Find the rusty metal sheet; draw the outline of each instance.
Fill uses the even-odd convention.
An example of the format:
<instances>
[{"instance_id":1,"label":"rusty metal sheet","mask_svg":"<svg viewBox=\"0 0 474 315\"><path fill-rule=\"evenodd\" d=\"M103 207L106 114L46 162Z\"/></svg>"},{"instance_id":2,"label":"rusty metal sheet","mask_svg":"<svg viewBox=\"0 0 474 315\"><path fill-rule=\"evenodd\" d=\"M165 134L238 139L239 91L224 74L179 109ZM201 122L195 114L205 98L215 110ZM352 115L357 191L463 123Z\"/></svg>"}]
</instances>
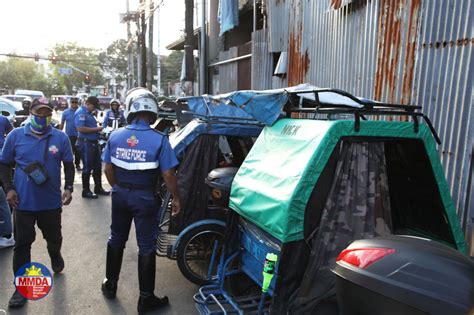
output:
<instances>
[{"instance_id":1,"label":"rusty metal sheet","mask_svg":"<svg viewBox=\"0 0 474 315\"><path fill-rule=\"evenodd\" d=\"M303 29L304 17L304 7L307 2L303 0L295 0L290 10L290 25L288 49L288 83L290 87L305 82L307 73L309 69L310 60L309 58L308 51L302 47L302 40L305 33L305 29Z\"/></svg>"},{"instance_id":2,"label":"rusty metal sheet","mask_svg":"<svg viewBox=\"0 0 474 315\"><path fill-rule=\"evenodd\" d=\"M474 143L474 66L473 61L474 33L474 0L362 0L349 2L344 6L344 0L313 1L307 0L268 0L268 13L285 3L288 9L288 21L283 20L277 25L269 23L270 28L278 27L278 32L273 29L268 30L270 35L288 29L287 47L288 55L288 85L307 82L317 86L340 88L360 96L388 102L422 105L424 111L432 120L442 139L439 151L454 203L463 224L474 215L474 200L472 184L469 180ZM257 77L268 84L272 79L271 70L261 74L252 74L253 78ZM266 53L264 58L269 66L270 55Z\"/></svg>"}]
</instances>

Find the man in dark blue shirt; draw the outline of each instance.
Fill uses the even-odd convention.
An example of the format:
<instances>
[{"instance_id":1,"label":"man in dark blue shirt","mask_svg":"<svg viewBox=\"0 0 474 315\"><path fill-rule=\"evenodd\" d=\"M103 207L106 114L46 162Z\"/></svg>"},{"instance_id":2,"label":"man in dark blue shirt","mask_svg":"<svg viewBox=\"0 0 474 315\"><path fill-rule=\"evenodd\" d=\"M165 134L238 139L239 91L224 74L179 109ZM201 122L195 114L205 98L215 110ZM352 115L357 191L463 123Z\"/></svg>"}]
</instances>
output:
<instances>
[{"instance_id":1,"label":"man in dark blue shirt","mask_svg":"<svg viewBox=\"0 0 474 315\"><path fill-rule=\"evenodd\" d=\"M72 97L69 101L69 108L65 110L62 114L60 128L63 131L65 125L65 132L69 138L71 143L74 156L74 161L76 168L76 170L81 171L80 164L80 154L76 148L77 136L77 132L75 124L75 113L78 108L79 104L79 99L76 97Z\"/></svg>"},{"instance_id":2,"label":"man in dark blue shirt","mask_svg":"<svg viewBox=\"0 0 474 315\"><path fill-rule=\"evenodd\" d=\"M74 178L74 166L71 145L66 134L50 126L53 109L48 99L40 98L33 101L30 111L30 122L26 126L15 129L7 136L0 160L0 176L7 194L7 200L14 209L14 219L16 244L14 248L13 263L13 269L14 273L31 260L31 246L35 239L35 223L40 228L47 243L47 247L51 260L51 265L54 272L59 273L64 269L64 261L60 252L62 243L61 222L62 206L71 203ZM16 290L9 302L9 307L21 307L26 303L26 299ZM65 181L64 191L61 195L61 161L64 165ZM11 177L11 166L16 162L14 183ZM42 181L36 175L39 171L42 175ZM31 172L34 168L36 173Z\"/></svg>"},{"instance_id":3,"label":"man in dark blue shirt","mask_svg":"<svg viewBox=\"0 0 474 315\"><path fill-rule=\"evenodd\" d=\"M75 112L75 123L77 131L78 131L77 148L80 153L83 162L82 179L83 190L82 193L82 197L96 199L98 195L109 195L109 192L104 190L102 186L102 171L100 147L98 143L99 135L103 128L97 126L97 121L93 113L99 106L99 101L97 97L89 96L84 105ZM95 184L94 193L91 192L90 187L90 180L91 172L93 175L94 182Z\"/></svg>"},{"instance_id":4,"label":"man in dark blue shirt","mask_svg":"<svg viewBox=\"0 0 474 315\"><path fill-rule=\"evenodd\" d=\"M154 296L156 263L156 241L158 230L158 212L161 202L156 193L159 176L162 175L166 186L173 196L172 207L172 216L178 214L181 208L174 169L178 162L166 136L156 131L149 126L157 120L158 105L152 93L142 87L129 91L127 96L125 116L129 125L112 133L104 151L103 157L107 179L113 188L112 199L112 212L111 235L109 239L107 250L106 277L102 285L103 294L108 298L115 298L124 249L129 233L132 220L134 221L139 250L138 263L139 284L140 294L137 307L138 312L150 311L168 304L168 297L158 297Z\"/></svg>"}]
</instances>

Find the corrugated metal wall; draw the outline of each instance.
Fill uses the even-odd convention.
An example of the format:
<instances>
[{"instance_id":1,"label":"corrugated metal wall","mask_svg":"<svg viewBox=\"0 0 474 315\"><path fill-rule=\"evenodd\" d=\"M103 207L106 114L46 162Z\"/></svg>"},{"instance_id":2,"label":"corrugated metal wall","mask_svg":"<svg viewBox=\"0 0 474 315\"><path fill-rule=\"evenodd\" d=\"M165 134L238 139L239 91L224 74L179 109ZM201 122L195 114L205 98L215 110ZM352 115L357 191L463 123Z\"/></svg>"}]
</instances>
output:
<instances>
[{"instance_id":1,"label":"corrugated metal wall","mask_svg":"<svg viewBox=\"0 0 474 315\"><path fill-rule=\"evenodd\" d=\"M218 93L224 93L232 91L238 90L238 64L239 63L235 62L224 64L219 66L219 89ZM219 61L227 60L238 57L238 47L231 47L228 51L224 51L219 53Z\"/></svg>"},{"instance_id":2,"label":"corrugated metal wall","mask_svg":"<svg viewBox=\"0 0 474 315\"><path fill-rule=\"evenodd\" d=\"M474 136L474 96L473 92L474 68L472 51L474 43L474 5L472 0L361 0L357 1L313 0L267 0L267 14L269 30L257 32L254 36L252 88L275 88L269 67L274 66L271 52L288 51L288 85L308 82L317 86L339 88L360 96L390 102L422 105L424 111L433 121L441 136L443 142L439 149L446 174L460 218L464 220L469 210L474 213L468 199L471 190L468 183Z\"/></svg>"},{"instance_id":3,"label":"corrugated metal wall","mask_svg":"<svg viewBox=\"0 0 474 315\"><path fill-rule=\"evenodd\" d=\"M473 48L474 42L474 4L472 0L439 1L423 1L419 40L417 46L413 101L423 106L425 111L432 120L441 137L442 144L439 150L442 162L446 171L448 182L453 192L455 202L462 221L466 220L468 211L474 214L474 209L468 203L468 194L472 192L468 186L468 181L472 156L474 132L474 96L473 92L474 74Z\"/></svg>"},{"instance_id":4,"label":"corrugated metal wall","mask_svg":"<svg viewBox=\"0 0 474 315\"><path fill-rule=\"evenodd\" d=\"M263 90L271 88L272 83L273 65L273 59L272 55L269 51L269 44L267 38L267 31L265 29L253 32L252 37L252 89Z\"/></svg>"},{"instance_id":5,"label":"corrugated metal wall","mask_svg":"<svg viewBox=\"0 0 474 315\"><path fill-rule=\"evenodd\" d=\"M268 19L268 32L271 33L268 39L269 47L268 51L273 53L274 52L278 52L287 51L288 42L289 8L288 6L290 2L289 1L273 0L267 0L267 15L272 17Z\"/></svg>"},{"instance_id":6,"label":"corrugated metal wall","mask_svg":"<svg viewBox=\"0 0 474 315\"><path fill-rule=\"evenodd\" d=\"M270 51L267 35L268 37L267 30L263 29L253 33L252 40L252 70L252 81L252 89L258 90L262 90L287 87L288 86L286 78L284 77L273 76L274 71L273 67L276 62L274 59L274 52ZM275 52L281 52L281 50L276 50Z\"/></svg>"}]
</instances>

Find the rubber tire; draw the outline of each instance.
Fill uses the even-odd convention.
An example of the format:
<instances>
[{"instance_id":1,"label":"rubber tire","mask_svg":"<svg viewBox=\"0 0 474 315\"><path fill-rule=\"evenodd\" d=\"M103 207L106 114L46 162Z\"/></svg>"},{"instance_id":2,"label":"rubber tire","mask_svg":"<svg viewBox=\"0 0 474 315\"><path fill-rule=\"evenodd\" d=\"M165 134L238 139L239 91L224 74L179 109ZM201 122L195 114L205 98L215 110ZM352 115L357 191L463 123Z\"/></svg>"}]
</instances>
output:
<instances>
[{"instance_id":1,"label":"rubber tire","mask_svg":"<svg viewBox=\"0 0 474 315\"><path fill-rule=\"evenodd\" d=\"M210 280L199 277L193 273L188 270L187 265L185 259L185 251L188 244L192 239L196 235L204 231L211 231L216 232L222 235L222 244L224 239L225 231L225 227L217 224L210 223L192 229L182 236L180 241L176 250L176 258L179 269L186 279L195 284L201 286L206 285L211 283ZM219 256L214 259L219 259Z\"/></svg>"}]
</instances>

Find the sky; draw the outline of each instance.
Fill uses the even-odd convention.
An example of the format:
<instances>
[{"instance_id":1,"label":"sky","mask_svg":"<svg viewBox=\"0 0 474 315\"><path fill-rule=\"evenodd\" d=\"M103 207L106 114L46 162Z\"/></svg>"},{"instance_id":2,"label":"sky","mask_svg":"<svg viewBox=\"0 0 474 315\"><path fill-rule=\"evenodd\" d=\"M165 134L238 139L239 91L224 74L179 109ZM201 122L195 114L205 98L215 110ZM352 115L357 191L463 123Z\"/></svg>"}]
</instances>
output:
<instances>
[{"instance_id":1,"label":"sky","mask_svg":"<svg viewBox=\"0 0 474 315\"><path fill-rule=\"evenodd\" d=\"M126 0L0 0L0 53L8 53L15 52L19 54L47 54L50 48L57 43L68 42L77 42L80 46L100 49L105 48L116 39L126 38L126 24L120 24L119 14L126 12ZM163 0L160 15L161 38L160 43L160 54L170 54L164 47L180 37L184 28L184 0ZM130 11L136 10L138 6L138 0L130 0ZM154 45L154 51L157 52L156 39ZM158 3L162 0L154 0ZM157 37L155 27L155 39Z\"/></svg>"}]
</instances>

